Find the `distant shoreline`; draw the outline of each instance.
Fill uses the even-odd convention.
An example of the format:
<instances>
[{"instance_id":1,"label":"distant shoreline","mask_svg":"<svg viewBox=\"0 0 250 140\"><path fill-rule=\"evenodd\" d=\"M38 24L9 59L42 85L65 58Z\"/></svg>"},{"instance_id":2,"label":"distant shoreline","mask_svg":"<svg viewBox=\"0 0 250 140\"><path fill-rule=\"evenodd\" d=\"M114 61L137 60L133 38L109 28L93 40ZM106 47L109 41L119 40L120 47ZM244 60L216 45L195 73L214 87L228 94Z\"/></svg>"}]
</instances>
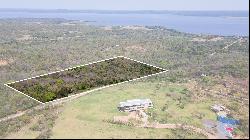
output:
<instances>
[{"instance_id":1,"label":"distant shoreline","mask_svg":"<svg viewBox=\"0 0 250 140\"><path fill-rule=\"evenodd\" d=\"M55 21L56 24L68 25L72 25L80 23L87 23L84 25L88 26L92 26L101 27L105 28L106 27L109 29L113 27L118 27L126 29L134 29L134 26L137 30L137 28L141 29L143 28L147 29L154 28L158 28L164 30L164 29L167 30L175 32L182 33L189 35L200 36L206 36L223 37L241 37L246 38L244 37L249 37L249 35L221 35L217 34L201 33L197 33L181 31L177 29L171 28L164 26L160 26L154 25L156 26L140 25L104 25L86 24L89 23L94 23L98 21L90 20L70 20L63 18L0 18L0 22L2 20L12 20L14 21L19 20L28 22L32 22L41 24L42 22L51 21Z\"/></svg>"},{"instance_id":2,"label":"distant shoreline","mask_svg":"<svg viewBox=\"0 0 250 140\"><path fill-rule=\"evenodd\" d=\"M249 19L249 17L237 17L229 16L225 16L221 18L235 19Z\"/></svg>"}]
</instances>

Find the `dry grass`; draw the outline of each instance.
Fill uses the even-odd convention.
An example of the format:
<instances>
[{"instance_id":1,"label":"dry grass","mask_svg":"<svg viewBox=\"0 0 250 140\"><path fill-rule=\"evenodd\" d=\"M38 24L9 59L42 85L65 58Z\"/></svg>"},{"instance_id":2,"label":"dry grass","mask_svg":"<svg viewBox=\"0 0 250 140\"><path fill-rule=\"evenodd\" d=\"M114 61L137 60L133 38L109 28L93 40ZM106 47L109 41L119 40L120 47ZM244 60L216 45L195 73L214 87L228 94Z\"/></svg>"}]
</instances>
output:
<instances>
[{"instance_id":1,"label":"dry grass","mask_svg":"<svg viewBox=\"0 0 250 140\"><path fill-rule=\"evenodd\" d=\"M114 116L126 115L126 113L119 112L117 109L118 102L129 99L140 98L150 98L154 104L155 112L158 113L157 119L162 119L169 120L169 122L185 122L192 118L190 112L194 111L196 104L190 104L187 108L183 110L177 109L174 101L170 99L169 100L172 105L169 107L169 111L177 115L170 118L165 115L169 114L160 110L162 106L166 103L165 93L169 91L168 88L170 87L162 87L159 91L155 92L156 83L138 83L136 84L127 84L105 89L100 91L94 92L86 96L80 98L72 102L65 105L65 109L56 121L56 124L52 131L52 138L176 138L172 132L172 130L165 129L163 130L155 129L137 128L132 126L120 125L109 123L104 120L112 120ZM203 112L207 112L207 118L212 119L208 116L214 115L208 111L206 103L204 106L200 105L199 109L203 110ZM186 137L191 138L203 138L205 137L198 134L187 134ZM194 118L190 122L200 121ZM182 87L177 87L176 92L180 89Z\"/></svg>"},{"instance_id":2,"label":"dry grass","mask_svg":"<svg viewBox=\"0 0 250 140\"><path fill-rule=\"evenodd\" d=\"M4 138L9 139L33 139L37 137L38 135L39 137L39 133L38 131L34 131L30 130L30 126L31 127L35 124L37 123L38 119L36 116L35 118L33 118L31 122L27 125L23 127L17 132L10 133L7 137Z\"/></svg>"}]
</instances>

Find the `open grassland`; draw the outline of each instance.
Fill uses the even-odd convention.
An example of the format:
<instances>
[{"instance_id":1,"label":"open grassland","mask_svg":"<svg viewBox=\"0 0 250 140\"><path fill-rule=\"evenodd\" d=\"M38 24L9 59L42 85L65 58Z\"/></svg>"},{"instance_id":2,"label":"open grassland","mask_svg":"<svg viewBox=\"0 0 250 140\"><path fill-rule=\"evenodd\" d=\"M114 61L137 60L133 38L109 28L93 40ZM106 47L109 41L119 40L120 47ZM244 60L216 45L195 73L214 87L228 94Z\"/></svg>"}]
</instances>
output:
<instances>
[{"instance_id":1,"label":"open grassland","mask_svg":"<svg viewBox=\"0 0 250 140\"><path fill-rule=\"evenodd\" d=\"M190 102L182 108L178 105L180 101L176 101L175 97L165 96L173 93L177 96L185 97L187 95L182 95L186 88L183 86L178 85L172 86L164 82L133 82L97 91L67 103L64 106L61 113L56 120L50 133L50 138L205 138L205 136L190 131L179 129L174 130L164 129L141 128L137 128L133 126L129 126L109 123L108 120L112 120L114 116L125 115L127 114L118 111L117 106L120 101L124 101L128 99L141 98L150 98L154 104L154 108L148 111L149 115L152 113L150 123L155 121L163 123L179 123L190 124L196 126L201 127L201 119L215 119L215 114L209 110L210 101L196 103L198 102ZM29 125L20 130L19 132L9 135L8 138L22 138L26 137L33 138L37 135L37 131L30 130ZM200 113L204 114L202 118L195 118L193 113ZM168 104L167 108L163 110L167 103Z\"/></svg>"},{"instance_id":2,"label":"open grassland","mask_svg":"<svg viewBox=\"0 0 250 140\"><path fill-rule=\"evenodd\" d=\"M202 121L208 119L215 120L217 115L210 110L210 106L216 103L226 104L229 108L230 102L228 105L228 99L212 98L214 97L207 98L209 93L202 95L198 95L190 89L190 85L182 84L174 84L169 82L153 80L158 77L164 76L164 74L156 77L153 77L138 81L107 88L99 91L96 91L64 104L59 114L55 118L50 121L47 120L45 116L52 116L48 114L54 114L59 111L53 109L49 109L43 113L42 113L44 117L40 117L40 123L36 122L37 113L34 113L32 117L35 122L32 121L23 126L19 131L7 135L7 138L37 138L38 136L48 138L205 138L205 136L190 131L179 129L172 130L168 129L156 129L138 128L136 127L110 123L114 116L128 115L127 113L119 112L117 108L119 102L129 99L142 98L150 98L153 102L154 108L147 111L149 115L149 122L170 123L174 123L192 125L203 129ZM245 136L248 134L241 129L237 129L237 134ZM244 118L248 117L248 112L242 112L241 117ZM38 129L44 127L49 129L45 132ZM242 106L239 102L234 102L235 105ZM242 107L240 110L246 110L246 108ZM237 111L232 110L234 115ZM46 117L50 119L54 117Z\"/></svg>"},{"instance_id":3,"label":"open grassland","mask_svg":"<svg viewBox=\"0 0 250 140\"><path fill-rule=\"evenodd\" d=\"M149 112L152 112L152 116L151 121L155 121L167 123L184 123L198 126L201 127L201 120L191 115L194 113L200 113L204 114L203 119L215 119L215 114L209 110L210 101L202 102L198 103L194 102L190 102L182 108L178 108L178 102L173 98L165 95L173 93L177 96L186 88L182 86L169 86L163 82L161 87L158 88L158 83L139 82L130 84L120 85L116 87L109 88L89 94L75 101L65 105L65 109L56 121L56 123L52 131L52 138L178 138L178 135L174 134L173 130L162 129L155 129L137 128L133 126L127 126L109 123L105 120L112 120L114 116L124 115L127 113L122 113L118 111L117 107L120 101L124 101L128 99L143 98L150 98L154 104L154 108ZM204 138L204 136L191 132L186 132L183 130L175 130L178 131L182 131L184 132L179 132L180 138ZM168 107L163 111L162 109L167 103Z\"/></svg>"},{"instance_id":4,"label":"open grassland","mask_svg":"<svg viewBox=\"0 0 250 140\"><path fill-rule=\"evenodd\" d=\"M160 82L137 82L125 84L95 92L85 96L75 101L65 105L65 109L56 121L54 128L52 130L52 138L204 138L204 136L199 135L191 131L189 133L183 130L175 130L180 134L176 134L173 130L159 130L140 128L136 128L132 126L126 126L108 123L107 120L112 120L114 116L126 115L127 113L119 112L117 108L119 102L130 99L143 98L150 98L154 104L154 108L147 111L150 116L150 122L182 124L192 125L203 129L202 121L207 119L216 120L216 114L210 110L210 106L216 103L224 103L229 101L227 100L212 98L198 100L194 100L197 95L191 91L189 91L185 85L177 84L173 85L163 81ZM243 115L247 116L247 112Z\"/></svg>"}]
</instances>

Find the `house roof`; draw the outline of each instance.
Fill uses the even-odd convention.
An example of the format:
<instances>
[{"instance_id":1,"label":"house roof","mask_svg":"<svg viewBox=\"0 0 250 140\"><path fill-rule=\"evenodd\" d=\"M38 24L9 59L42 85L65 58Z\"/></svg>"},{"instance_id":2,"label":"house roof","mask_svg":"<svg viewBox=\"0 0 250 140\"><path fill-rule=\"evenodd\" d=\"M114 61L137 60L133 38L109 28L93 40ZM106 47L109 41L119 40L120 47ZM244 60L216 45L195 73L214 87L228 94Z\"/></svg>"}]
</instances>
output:
<instances>
[{"instance_id":1,"label":"house roof","mask_svg":"<svg viewBox=\"0 0 250 140\"><path fill-rule=\"evenodd\" d=\"M225 107L220 105L215 105L211 106L211 109L217 111L221 111L225 109Z\"/></svg>"},{"instance_id":2,"label":"house roof","mask_svg":"<svg viewBox=\"0 0 250 140\"><path fill-rule=\"evenodd\" d=\"M125 102L121 102L119 103L119 107L129 106L138 105L143 105L151 103L152 105L152 101L149 99L134 99L132 100L128 100Z\"/></svg>"}]
</instances>

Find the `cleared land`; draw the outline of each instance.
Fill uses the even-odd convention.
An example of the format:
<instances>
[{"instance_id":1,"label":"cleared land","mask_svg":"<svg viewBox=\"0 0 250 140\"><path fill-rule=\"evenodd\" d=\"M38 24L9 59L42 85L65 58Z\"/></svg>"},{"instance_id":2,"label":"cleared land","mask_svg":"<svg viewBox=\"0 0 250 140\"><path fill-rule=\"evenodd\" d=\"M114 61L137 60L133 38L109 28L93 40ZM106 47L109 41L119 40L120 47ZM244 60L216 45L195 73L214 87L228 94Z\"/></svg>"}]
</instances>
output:
<instances>
[{"instance_id":1,"label":"cleared land","mask_svg":"<svg viewBox=\"0 0 250 140\"><path fill-rule=\"evenodd\" d=\"M112 123L110 122L114 116L126 115L126 113L120 112L118 111L117 107L120 101L124 101L128 99L143 98L150 98L154 104L154 108L147 112L150 116L150 122L173 123L181 123L194 125L201 128L202 124L201 119L193 117L193 114L198 112L204 114L204 119L215 119L215 114L209 110L206 106L212 104L210 100L203 102L195 102L187 104L187 101L191 95L187 93L184 86L171 86L164 82L161 84L153 82L138 82L134 83L129 83L110 88L99 91L93 92L74 101L66 104L64 110L55 123L55 125L52 130L52 134L51 138L204 138L206 137L192 131L179 129L174 130L146 128L140 128ZM177 99L180 96L185 107L181 108ZM164 106L168 107L164 110ZM173 95L171 97L166 95Z\"/></svg>"},{"instance_id":2,"label":"cleared land","mask_svg":"<svg viewBox=\"0 0 250 140\"><path fill-rule=\"evenodd\" d=\"M155 107L147 112L150 117L149 121L153 122L190 125L194 126L198 128L203 128L202 122L207 119L214 120L216 119L216 114L210 110L210 106L215 103L226 102L230 105L227 99L223 98L205 98L211 93L206 93L203 95L198 95L191 89L186 89L192 86L184 84L175 84L164 81L147 82L164 75L165 74L149 78L142 81L133 82L93 92L92 93L67 103L64 105L62 113L58 115L59 118L51 125L49 125L50 129L48 132L33 130L34 127L41 127L39 123L33 124L34 126L27 126L23 128L16 133L11 133L7 138L36 138L38 134L39 137L45 135L49 138L205 138L205 137L191 130L177 129L170 129L138 128L133 126L129 126L113 123L112 120L114 116L124 116L126 113L119 112L117 108L119 102L129 99L140 98L151 98ZM52 114L57 113L52 110L47 110ZM47 119L41 122L46 123ZM200 89L198 86L194 89Z\"/></svg>"},{"instance_id":3,"label":"cleared land","mask_svg":"<svg viewBox=\"0 0 250 140\"><path fill-rule=\"evenodd\" d=\"M153 78L152 77L143 81L138 81L104 89L99 91L92 92L92 93L67 103L63 107L62 111L51 127L51 132L49 132L49 137L52 138L206 138L206 137L193 131L181 129L164 129L144 128L140 128L133 126L129 126L121 124L112 123L111 121L114 116L120 116L127 115L127 113L119 112L117 108L120 101L137 98L150 98L154 104L154 108L146 113L150 115L149 122L172 123L178 123L192 125L202 129L202 120L192 116L199 113L204 114L203 119L215 119L215 115L207 106L212 104L211 100L197 102L187 103L184 98L192 94L185 93L186 89L184 85L171 85L165 82L144 82ZM34 130L32 128L40 125L37 123L32 126L24 127L16 133L12 133L6 137L9 138L36 138L37 132L42 133ZM183 97L182 101L185 105L185 108L180 108L178 99L176 98ZM173 96L165 96L170 94ZM164 110L165 106L169 106Z\"/></svg>"},{"instance_id":4,"label":"cleared land","mask_svg":"<svg viewBox=\"0 0 250 140\"><path fill-rule=\"evenodd\" d=\"M64 71L47 75L32 79L17 82L8 84L10 86L42 102L46 102L61 98L84 91L99 87L118 83L149 75L165 71L162 69L158 68L141 63L122 57L118 57L113 59L79 67L75 67Z\"/></svg>"}]
</instances>

